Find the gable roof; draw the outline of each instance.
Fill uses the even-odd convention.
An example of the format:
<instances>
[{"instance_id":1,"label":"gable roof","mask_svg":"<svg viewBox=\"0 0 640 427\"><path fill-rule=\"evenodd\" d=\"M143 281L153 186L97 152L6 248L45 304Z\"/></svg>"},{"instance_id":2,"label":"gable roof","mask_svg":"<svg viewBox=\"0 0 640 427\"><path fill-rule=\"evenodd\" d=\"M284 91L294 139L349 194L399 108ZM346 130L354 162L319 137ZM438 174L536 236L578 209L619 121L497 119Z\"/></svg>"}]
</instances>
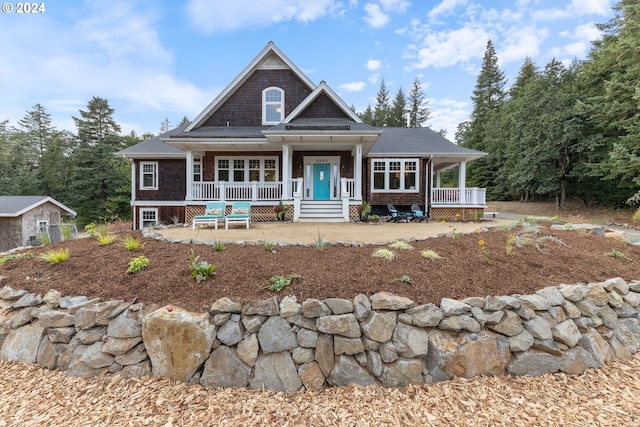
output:
<instances>
[{"instance_id":1,"label":"gable roof","mask_svg":"<svg viewBox=\"0 0 640 427\"><path fill-rule=\"evenodd\" d=\"M185 158L187 153L169 145L164 142L164 139L182 133L189 124L184 124L169 131L146 140L132 146L126 148L115 153L116 156L120 156L126 158Z\"/></svg>"},{"instance_id":2,"label":"gable roof","mask_svg":"<svg viewBox=\"0 0 640 427\"><path fill-rule=\"evenodd\" d=\"M327 95L331 101L335 103L345 114L348 117L357 123L363 123L360 117L327 85L325 81L321 81L319 85L309 94L305 100L298 105L283 121L282 123L289 123L296 118L322 94Z\"/></svg>"},{"instance_id":3,"label":"gable roof","mask_svg":"<svg viewBox=\"0 0 640 427\"><path fill-rule=\"evenodd\" d=\"M450 141L441 135L429 128L378 128L382 133L373 146L369 153L370 156L423 156L428 155L454 157L464 158L468 161L477 159L487 155L487 153L462 147Z\"/></svg>"},{"instance_id":4,"label":"gable roof","mask_svg":"<svg viewBox=\"0 0 640 427\"><path fill-rule=\"evenodd\" d=\"M47 196L0 196L0 217L17 217L45 203L50 202L69 214L76 217L77 213L73 210L52 198Z\"/></svg>"},{"instance_id":5,"label":"gable roof","mask_svg":"<svg viewBox=\"0 0 640 427\"><path fill-rule=\"evenodd\" d=\"M253 73L256 69L289 69L306 85L313 91L315 84L310 80L271 40L265 47L225 89L197 116L185 130L185 132L189 132L203 124Z\"/></svg>"}]
</instances>

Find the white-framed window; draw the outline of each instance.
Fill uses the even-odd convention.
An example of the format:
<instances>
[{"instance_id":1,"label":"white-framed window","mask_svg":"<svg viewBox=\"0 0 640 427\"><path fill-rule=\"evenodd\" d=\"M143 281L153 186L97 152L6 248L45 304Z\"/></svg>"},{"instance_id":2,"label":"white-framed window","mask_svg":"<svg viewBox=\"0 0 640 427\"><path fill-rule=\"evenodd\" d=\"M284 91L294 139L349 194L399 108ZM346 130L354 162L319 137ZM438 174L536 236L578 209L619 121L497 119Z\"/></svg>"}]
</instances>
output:
<instances>
[{"instance_id":1,"label":"white-framed window","mask_svg":"<svg viewBox=\"0 0 640 427\"><path fill-rule=\"evenodd\" d=\"M201 160L194 160L193 167L193 181L196 182L201 182L202 180L202 164Z\"/></svg>"},{"instance_id":2,"label":"white-framed window","mask_svg":"<svg viewBox=\"0 0 640 427\"><path fill-rule=\"evenodd\" d=\"M48 233L49 229L47 220L39 220L37 223L37 232L40 233Z\"/></svg>"},{"instance_id":3,"label":"white-framed window","mask_svg":"<svg viewBox=\"0 0 640 427\"><path fill-rule=\"evenodd\" d=\"M158 208L142 208L140 211L140 220L141 228L150 227L158 225Z\"/></svg>"},{"instance_id":4,"label":"white-framed window","mask_svg":"<svg viewBox=\"0 0 640 427\"><path fill-rule=\"evenodd\" d=\"M158 162L140 162L140 190L158 190Z\"/></svg>"},{"instance_id":5,"label":"white-framed window","mask_svg":"<svg viewBox=\"0 0 640 427\"><path fill-rule=\"evenodd\" d=\"M216 181L237 182L249 182L253 181L264 182L275 182L277 178L278 159L276 157L260 158L238 158L216 157Z\"/></svg>"},{"instance_id":6,"label":"white-framed window","mask_svg":"<svg viewBox=\"0 0 640 427\"><path fill-rule=\"evenodd\" d=\"M263 90L262 97L262 111L263 123L264 125L280 123L284 117L284 91L277 87L270 87Z\"/></svg>"},{"instance_id":7,"label":"white-framed window","mask_svg":"<svg viewBox=\"0 0 640 427\"><path fill-rule=\"evenodd\" d=\"M419 169L419 159L375 159L372 163L371 177L372 187L372 192L415 192L419 191L418 185Z\"/></svg>"}]
</instances>

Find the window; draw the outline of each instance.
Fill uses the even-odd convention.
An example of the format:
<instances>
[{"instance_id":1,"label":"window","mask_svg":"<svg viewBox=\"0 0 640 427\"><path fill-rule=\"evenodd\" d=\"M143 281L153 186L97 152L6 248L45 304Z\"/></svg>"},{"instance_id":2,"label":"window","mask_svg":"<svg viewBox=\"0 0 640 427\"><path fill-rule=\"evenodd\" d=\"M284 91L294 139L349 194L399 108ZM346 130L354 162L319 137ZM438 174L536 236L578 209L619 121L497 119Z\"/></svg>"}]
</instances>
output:
<instances>
[{"instance_id":1,"label":"window","mask_svg":"<svg viewBox=\"0 0 640 427\"><path fill-rule=\"evenodd\" d=\"M403 160L396 159L382 159L373 161L372 174L372 191L409 192L418 192L418 159L412 159Z\"/></svg>"},{"instance_id":2,"label":"window","mask_svg":"<svg viewBox=\"0 0 640 427\"><path fill-rule=\"evenodd\" d=\"M158 210L155 208L148 208L146 209L141 209L140 212L141 217L140 221L141 225L141 228L156 226L158 223Z\"/></svg>"},{"instance_id":3,"label":"window","mask_svg":"<svg viewBox=\"0 0 640 427\"><path fill-rule=\"evenodd\" d=\"M140 189L145 190L158 190L158 166L157 162L140 162Z\"/></svg>"},{"instance_id":4,"label":"window","mask_svg":"<svg viewBox=\"0 0 640 427\"><path fill-rule=\"evenodd\" d=\"M48 221L44 220L42 220L37 222L37 229L38 233L48 233L49 228L48 225Z\"/></svg>"},{"instance_id":5,"label":"window","mask_svg":"<svg viewBox=\"0 0 640 427\"><path fill-rule=\"evenodd\" d=\"M193 169L193 181L196 182L201 182L202 180L202 165L200 160L194 160Z\"/></svg>"},{"instance_id":6,"label":"window","mask_svg":"<svg viewBox=\"0 0 640 427\"><path fill-rule=\"evenodd\" d=\"M262 107L263 115L263 124L278 124L284 119L284 92L282 89L275 87L271 87L263 90L263 103Z\"/></svg>"},{"instance_id":7,"label":"window","mask_svg":"<svg viewBox=\"0 0 640 427\"><path fill-rule=\"evenodd\" d=\"M249 182L253 181L264 182L275 182L277 175L277 158L217 158L216 181L239 182Z\"/></svg>"}]
</instances>

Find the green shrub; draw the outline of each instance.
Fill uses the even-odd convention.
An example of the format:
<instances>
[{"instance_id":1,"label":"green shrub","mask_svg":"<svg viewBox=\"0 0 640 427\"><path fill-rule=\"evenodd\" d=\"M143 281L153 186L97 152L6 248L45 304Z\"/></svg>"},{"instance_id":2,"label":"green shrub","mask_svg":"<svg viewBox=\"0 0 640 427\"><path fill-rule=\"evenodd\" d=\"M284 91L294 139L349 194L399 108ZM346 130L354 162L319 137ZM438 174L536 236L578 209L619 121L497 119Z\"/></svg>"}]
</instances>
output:
<instances>
[{"instance_id":1,"label":"green shrub","mask_svg":"<svg viewBox=\"0 0 640 427\"><path fill-rule=\"evenodd\" d=\"M106 246L112 244L116 239L117 238L115 234L109 233L110 234L96 236L95 238L98 242L98 244L102 246Z\"/></svg>"},{"instance_id":2,"label":"green shrub","mask_svg":"<svg viewBox=\"0 0 640 427\"><path fill-rule=\"evenodd\" d=\"M634 214L632 218L632 220L636 222L640 222L640 208L638 208Z\"/></svg>"},{"instance_id":3,"label":"green shrub","mask_svg":"<svg viewBox=\"0 0 640 427\"><path fill-rule=\"evenodd\" d=\"M0 257L0 266L9 261L16 259L32 257L34 253L26 252L25 253L11 254Z\"/></svg>"},{"instance_id":4,"label":"green shrub","mask_svg":"<svg viewBox=\"0 0 640 427\"><path fill-rule=\"evenodd\" d=\"M52 243L51 238L48 232L44 231L46 232L40 232L37 234L37 238L43 245L47 245Z\"/></svg>"},{"instance_id":5,"label":"green shrub","mask_svg":"<svg viewBox=\"0 0 640 427\"><path fill-rule=\"evenodd\" d=\"M629 256L627 253L620 251L616 250L612 250L609 252L605 253L605 255L613 258L620 259L627 262L632 263L633 261Z\"/></svg>"},{"instance_id":6,"label":"green shrub","mask_svg":"<svg viewBox=\"0 0 640 427\"><path fill-rule=\"evenodd\" d=\"M397 256L395 252L389 249L383 248L379 249L377 249L372 255L372 256L385 259L386 260L390 261L394 260Z\"/></svg>"},{"instance_id":7,"label":"green shrub","mask_svg":"<svg viewBox=\"0 0 640 427\"><path fill-rule=\"evenodd\" d=\"M136 251L144 248L145 244L143 243L138 239L130 235L127 235L127 236L121 244L121 246L125 248L130 251Z\"/></svg>"},{"instance_id":8,"label":"green shrub","mask_svg":"<svg viewBox=\"0 0 640 427\"><path fill-rule=\"evenodd\" d=\"M225 246L222 242L218 241L215 241L213 245L213 249L216 251L221 251L225 250Z\"/></svg>"},{"instance_id":9,"label":"green shrub","mask_svg":"<svg viewBox=\"0 0 640 427\"><path fill-rule=\"evenodd\" d=\"M393 281L407 284L411 284L412 282L411 278L407 275L404 275L394 279Z\"/></svg>"},{"instance_id":10,"label":"green shrub","mask_svg":"<svg viewBox=\"0 0 640 427\"><path fill-rule=\"evenodd\" d=\"M133 258L129 261L127 270L126 271L127 273L132 274L140 271L148 267L149 263L149 259L144 256L140 256Z\"/></svg>"},{"instance_id":11,"label":"green shrub","mask_svg":"<svg viewBox=\"0 0 640 427\"><path fill-rule=\"evenodd\" d=\"M318 228L318 236L315 242L315 248L320 251L324 251L326 246L326 242L325 241L322 237Z\"/></svg>"},{"instance_id":12,"label":"green shrub","mask_svg":"<svg viewBox=\"0 0 640 427\"><path fill-rule=\"evenodd\" d=\"M266 288L271 291L279 292L287 286L291 284L292 280L301 278L300 274L293 273L286 276L273 276L269 279L269 283Z\"/></svg>"},{"instance_id":13,"label":"green shrub","mask_svg":"<svg viewBox=\"0 0 640 427\"><path fill-rule=\"evenodd\" d=\"M430 261L434 261L442 258L438 253L432 250L425 250L421 252L421 254L422 256L430 260Z\"/></svg>"},{"instance_id":14,"label":"green shrub","mask_svg":"<svg viewBox=\"0 0 640 427\"><path fill-rule=\"evenodd\" d=\"M60 249L56 250L50 249L40 255L40 258L45 260L52 264L58 264L68 259L70 255L70 250L66 249Z\"/></svg>"},{"instance_id":15,"label":"green shrub","mask_svg":"<svg viewBox=\"0 0 640 427\"><path fill-rule=\"evenodd\" d=\"M390 248L395 249L408 250L412 250L413 248L411 245L406 242L402 241L395 241L389 245Z\"/></svg>"},{"instance_id":16,"label":"green shrub","mask_svg":"<svg viewBox=\"0 0 640 427\"><path fill-rule=\"evenodd\" d=\"M207 261L199 261L200 256L196 256L193 247L191 251L190 264L190 268L192 276L196 281L198 283L202 282L215 273L216 266L208 263Z\"/></svg>"}]
</instances>

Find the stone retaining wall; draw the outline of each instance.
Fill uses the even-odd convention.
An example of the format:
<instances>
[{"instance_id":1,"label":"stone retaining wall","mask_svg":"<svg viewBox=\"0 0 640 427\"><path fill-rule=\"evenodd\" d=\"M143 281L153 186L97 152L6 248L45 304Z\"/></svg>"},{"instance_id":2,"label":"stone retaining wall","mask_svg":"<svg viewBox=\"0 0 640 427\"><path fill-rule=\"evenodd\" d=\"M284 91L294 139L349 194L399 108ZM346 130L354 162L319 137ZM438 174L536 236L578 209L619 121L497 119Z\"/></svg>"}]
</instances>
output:
<instances>
[{"instance_id":1,"label":"stone retaining wall","mask_svg":"<svg viewBox=\"0 0 640 427\"><path fill-rule=\"evenodd\" d=\"M0 360L37 363L44 368L64 370L71 376L89 377L109 372L131 377L154 375L207 386L266 388L291 393L304 389L320 390L325 387L355 384L393 387L447 380L457 376L520 374L538 375L560 371L576 375L614 358L630 359L640 348L640 281L627 282L619 277L604 282L549 287L530 295L495 296L457 300L443 299L439 306L432 304L417 306L410 300L393 294L357 295L353 300L337 299L297 301L293 297L275 298L243 305L225 298L215 301L209 313L193 313L169 306L154 310L138 304L115 301L88 300L84 297L63 297L56 290L41 296L5 287L0 290Z\"/></svg>"}]
</instances>

